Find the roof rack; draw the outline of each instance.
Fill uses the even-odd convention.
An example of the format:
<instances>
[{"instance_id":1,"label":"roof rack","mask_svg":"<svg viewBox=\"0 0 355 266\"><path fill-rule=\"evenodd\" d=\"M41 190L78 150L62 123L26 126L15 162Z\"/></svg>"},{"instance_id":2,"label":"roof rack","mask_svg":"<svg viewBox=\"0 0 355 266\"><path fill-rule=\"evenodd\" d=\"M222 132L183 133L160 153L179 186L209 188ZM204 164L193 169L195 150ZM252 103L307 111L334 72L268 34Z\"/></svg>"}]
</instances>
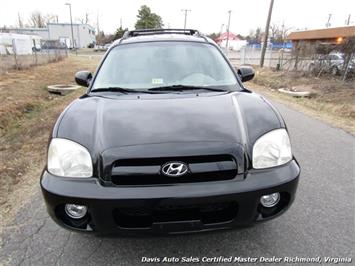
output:
<instances>
[{"instance_id":1,"label":"roof rack","mask_svg":"<svg viewBox=\"0 0 355 266\"><path fill-rule=\"evenodd\" d=\"M130 37L145 36L149 35L168 34L179 34L195 36L203 38L206 42L208 42L207 38L197 30L193 29L141 29L139 30L125 31L123 36L120 41L121 43L121 41Z\"/></svg>"}]
</instances>

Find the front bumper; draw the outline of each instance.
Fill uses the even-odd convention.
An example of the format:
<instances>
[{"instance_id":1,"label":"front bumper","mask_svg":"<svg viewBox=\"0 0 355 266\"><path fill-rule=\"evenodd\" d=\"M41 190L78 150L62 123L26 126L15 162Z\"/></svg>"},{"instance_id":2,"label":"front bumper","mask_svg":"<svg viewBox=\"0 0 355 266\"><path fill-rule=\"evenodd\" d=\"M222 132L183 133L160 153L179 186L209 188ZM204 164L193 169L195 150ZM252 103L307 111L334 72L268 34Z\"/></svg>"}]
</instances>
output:
<instances>
[{"instance_id":1,"label":"front bumper","mask_svg":"<svg viewBox=\"0 0 355 266\"><path fill-rule=\"evenodd\" d=\"M292 161L282 166L268 169L249 171L245 179L239 181L235 180L154 186L125 186L109 187L103 186L97 178L83 179L66 178L54 176L44 170L41 179L41 187L48 211L55 222L68 229L101 234L117 234L167 233L171 234L225 229L248 225L276 217L286 211L290 206L294 199L300 173L300 169L296 161ZM88 215L80 221L74 221L68 218L63 210L66 203L84 205L88 206ZM270 193L280 192L281 200L275 208L267 209L260 205L260 196Z\"/></svg>"}]
</instances>

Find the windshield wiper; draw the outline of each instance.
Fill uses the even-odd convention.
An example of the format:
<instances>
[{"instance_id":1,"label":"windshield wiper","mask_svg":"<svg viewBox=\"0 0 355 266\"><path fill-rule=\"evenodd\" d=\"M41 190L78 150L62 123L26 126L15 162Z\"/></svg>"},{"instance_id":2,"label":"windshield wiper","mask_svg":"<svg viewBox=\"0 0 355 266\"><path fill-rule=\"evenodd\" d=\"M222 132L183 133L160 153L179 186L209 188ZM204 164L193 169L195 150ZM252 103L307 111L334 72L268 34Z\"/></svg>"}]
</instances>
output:
<instances>
[{"instance_id":1,"label":"windshield wiper","mask_svg":"<svg viewBox=\"0 0 355 266\"><path fill-rule=\"evenodd\" d=\"M103 87L101 88L97 88L90 91L93 92L107 92L105 91L112 92L120 92L125 94L130 93L139 93L142 91L139 91L132 89L120 87Z\"/></svg>"},{"instance_id":2,"label":"windshield wiper","mask_svg":"<svg viewBox=\"0 0 355 266\"><path fill-rule=\"evenodd\" d=\"M226 90L215 88L201 86L183 85L172 85L168 86L164 86L156 87L148 89L150 91L178 91L195 90L204 90L220 92L225 92Z\"/></svg>"},{"instance_id":3,"label":"windshield wiper","mask_svg":"<svg viewBox=\"0 0 355 266\"><path fill-rule=\"evenodd\" d=\"M101 88L97 88L90 91L93 92L120 92L125 94L132 93L153 93L146 90L139 90L127 88L119 87L105 87Z\"/></svg>"}]
</instances>

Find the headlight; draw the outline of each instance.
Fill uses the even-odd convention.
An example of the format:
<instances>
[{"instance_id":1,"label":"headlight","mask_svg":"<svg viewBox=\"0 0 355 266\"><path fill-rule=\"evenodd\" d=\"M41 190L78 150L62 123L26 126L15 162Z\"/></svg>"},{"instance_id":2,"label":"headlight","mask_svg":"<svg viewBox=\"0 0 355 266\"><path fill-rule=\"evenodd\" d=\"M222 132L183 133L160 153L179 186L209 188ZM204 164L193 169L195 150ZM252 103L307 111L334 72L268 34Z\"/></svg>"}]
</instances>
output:
<instances>
[{"instance_id":1,"label":"headlight","mask_svg":"<svg viewBox=\"0 0 355 266\"><path fill-rule=\"evenodd\" d=\"M73 177L91 177L93 172L92 167L92 162L91 157L87 149L79 144L75 142L65 139L57 138L53 138L49 146L47 168L50 173L56 175L60 176Z\"/></svg>"},{"instance_id":2,"label":"headlight","mask_svg":"<svg viewBox=\"0 0 355 266\"><path fill-rule=\"evenodd\" d=\"M255 143L253 147L253 157L252 159L253 167L257 169L266 168L272 167L284 164L288 162L292 159L292 155L290 142L288 134L285 129L277 129L267 133L259 138Z\"/></svg>"}]
</instances>

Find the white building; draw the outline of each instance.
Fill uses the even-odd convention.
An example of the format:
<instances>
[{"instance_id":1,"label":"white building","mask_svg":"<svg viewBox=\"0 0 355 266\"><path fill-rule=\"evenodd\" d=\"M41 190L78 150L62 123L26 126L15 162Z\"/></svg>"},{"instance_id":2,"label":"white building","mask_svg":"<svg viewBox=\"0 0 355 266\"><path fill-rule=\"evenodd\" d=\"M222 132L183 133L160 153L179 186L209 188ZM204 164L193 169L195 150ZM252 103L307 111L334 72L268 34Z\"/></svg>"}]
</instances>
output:
<instances>
[{"instance_id":1,"label":"white building","mask_svg":"<svg viewBox=\"0 0 355 266\"><path fill-rule=\"evenodd\" d=\"M37 50L37 51L41 48L41 44L40 43L42 38L40 36L36 35L23 34L9 33L0 33L0 54L12 54L16 53L18 55L22 55L31 54Z\"/></svg>"},{"instance_id":2,"label":"white building","mask_svg":"<svg viewBox=\"0 0 355 266\"><path fill-rule=\"evenodd\" d=\"M71 24L69 23L48 23L46 28L12 28L6 29L8 32L13 33L23 34L36 35L40 36L44 40L58 40L67 45L68 48L72 48L73 46L77 48L84 48L91 44L96 44L95 29L91 26L87 24L81 24L73 23L73 29L74 43L72 39Z\"/></svg>"},{"instance_id":3,"label":"white building","mask_svg":"<svg viewBox=\"0 0 355 266\"><path fill-rule=\"evenodd\" d=\"M248 42L245 40L229 40L228 45L229 49L235 51L240 51L243 47L247 46ZM223 40L220 45L222 47L226 47L226 40Z\"/></svg>"}]
</instances>

